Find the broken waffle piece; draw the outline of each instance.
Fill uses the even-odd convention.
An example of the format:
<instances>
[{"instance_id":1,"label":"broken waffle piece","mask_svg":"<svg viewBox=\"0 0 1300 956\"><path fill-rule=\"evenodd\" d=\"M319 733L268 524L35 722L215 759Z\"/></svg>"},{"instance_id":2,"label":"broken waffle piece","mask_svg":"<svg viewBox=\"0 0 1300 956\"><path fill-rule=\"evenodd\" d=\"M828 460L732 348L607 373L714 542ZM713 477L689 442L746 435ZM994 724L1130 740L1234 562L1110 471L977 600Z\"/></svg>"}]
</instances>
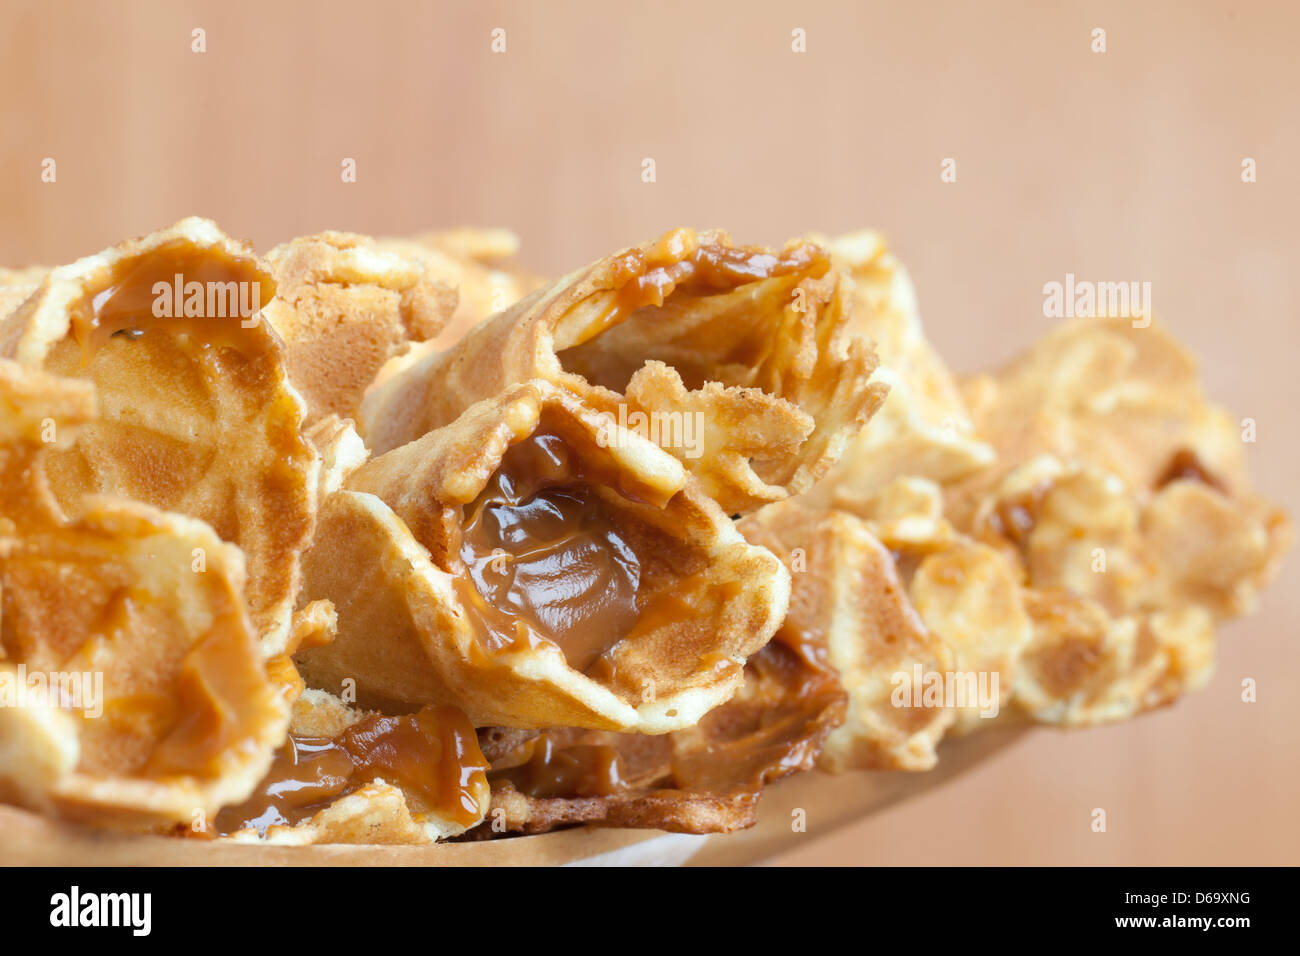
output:
<instances>
[{"instance_id":1,"label":"broken waffle piece","mask_svg":"<svg viewBox=\"0 0 1300 956\"><path fill-rule=\"evenodd\" d=\"M429 276L456 291L458 300L453 314L446 327L430 342L437 347L445 347L459 341L467 331L480 321L505 310L545 282L516 263L520 239L508 229L462 229L428 232L415 236L376 239L376 246L421 263Z\"/></svg>"},{"instance_id":2,"label":"broken waffle piece","mask_svg":"<svg viewBox=\"0 0 1300 956\"><path fill-rule=\"evenodd\" d=\"M789 574L767 550L745 543L729 519L670 455L635 433L617 430L576 396L545 381L533 381L473 406L451 425L371 460L352 473L325 505L314 545L306 558L304 600L329 599L338 610L339 638L326 647L302 652L297 661L309 685L335 691L354 679L359 703L381 709L430 705L455 706L477 726L564 727L660 733L692 725L740 688L745 660L767 642L786 613Z\"/></svg>"}]
</instances>

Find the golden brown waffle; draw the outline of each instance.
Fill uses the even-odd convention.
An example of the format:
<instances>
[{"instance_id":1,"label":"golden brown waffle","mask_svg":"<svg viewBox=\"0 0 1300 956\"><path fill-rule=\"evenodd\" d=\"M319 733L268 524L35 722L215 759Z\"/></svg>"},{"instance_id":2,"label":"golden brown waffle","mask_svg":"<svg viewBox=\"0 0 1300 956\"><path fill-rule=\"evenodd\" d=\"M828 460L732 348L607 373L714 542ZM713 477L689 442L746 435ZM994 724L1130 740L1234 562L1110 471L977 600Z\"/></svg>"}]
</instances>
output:
<instances>
[{"instance_id":1,"label":"golden brown waffle","mask_svg":"<svg viewBox=\"0 0 1300 956\"><path fill-rule=\"evenodd\" d=\"M791 243L778 251L733 245L725 233L678 229L544 285L513 263L518 241L505 231L465 230L392 240L329 232L290 241L261 258L205 220L193 219L64 267L0 271L0 691L25 670L102 673L104 719L65 699L0 710L0 799L95 824L254 844L415 844L541 832L577 824L715 833L751 826L763 787L806 770L928 770L943 736L1011 718L1075 726L1120 719L1172 701L1209 679L1216 622L1251 610L1290 541L1288 519L1249 488L1239 427L1205 398L1193 360L1156 325L1111 319L1065 323L1004 369L957 384L924 336L908 275L876 233ZM990 679L975 699L948 694L966 676Z\"/></svg>"},{"instance_id":2,"label":"golden brown waffle","mask_svg":"<svg viewBox=\"0 0 1300 956\"><path fill-rule=\"evenodd\" d=\"M702 420L703 448L670 436L659 443L679 458L727 513L750 511L761 504L806 491L831 465L881 402L884 388L868 382L876 361L866 341L846 334L850 293L824 252L810 243L792 243L780 252L733 245L725 233L681 230L602 259L526 297L504 313L471 329L455 346L432 355L379 384L363 403L364 438L379 454L448 423L469 406L519 382L543 378L580 395L595 409L628 420L635 413L682 429Z\"/></svg>"},{"instance_id":3,"label":"golden brown waffle","mask_svg":"<svg viewBox=\"0 0 1300 956\"><path fill-rule=\"evenodd\" d=\"M303 673L314 686L337 690L345 679L355 680L359 701L376 705L444 704L459 707L479 726L496 724L534 728L571 726L659 733L692 725L708 710L730 698L741 682L744 660L767 641L785 614L790 577L768 551L746 544L725 515L671 455L631 432L610 434L604 421L578 397L545 381L534 381L473 406L452 424L371 460L353 472L323 508L315 544L306 557L305 598L329 598L339 610L339 638L326 647L299 655ZM559 486L584 488L586 515L602 512L606 523L635 555L635 593L624 593L630 613L598 648L560 646L532 625L547 614L582 614L582 602L596 602L612 579L596 578L573 597L498 621L502 599L482 592L498 571L492 559L466 565L465 528L474 512L468 507L502 471L506 452L539 436L555 441L567 472ZM598 547L558 559L578 561L580 582ZM502 551L500 574L510 573L517 558ZM536 586L542 590L569 586L556 580ZM565 626L568 633L596 627L586 623Z\"/></svg>"},{"instance_id":4,"label":"golden brown waffle","mask_svg":"<svg viewBox=\"0 0 1300 956\"><path fill-rule=\"evenodd\" d=\"M747 661L744 683L734 698L707 713L694 727L659 736L570 729L538 732L493 728L480 732L485 754L491 761L492 811L472 836L480 838L508 832L537 833L576 823L626 827L646 827L686 833L731 832L754 824L762 788L786 775L812 770L826 736L843 720L845 697L838 680L823 661L807 657L808 645L792 646L779 635Z\"/></svg>"},{"instance_id":5,"label":"golden brown waffle","mask_svg":"<svg viewBox=\"0 0 1300 956\"><path fill-rule=\"evenodd\" d=\"M286 345L291 380L307 402L309 422L328 414L356 419L363 394L389 359L406 351L411 344L431 340L449 320L456 305L456 291L429 275L421 263L381 248L367 237L335 232L296 239L272 250L266 258L276 282L276 295L264 313Z\"/></svg>"},{"instance_id":6,"label":"golden brown waffle","mask_svg":"<svg viewBox=\"0 0 1300 956\"><path fill-rule=\"evenodd\" d=\"M288 723L288 708L264 670L261 651L243 602L244 556L200 521L121 498L95 495L80 501L76 516L67 517L51 491L44 468L52 449L69 447L95 417L95 389L87 382L59 377L0 358L0 591L4 601L0 642L0 679L10 696L0 708L0 797L81 822L139 828L190 821L246 796L266 770Z\"/></svg>"},{"instance_id":7,"label":"golden brown waffle","mask_svg":"<svg viewBox=\"0 0 1300 956\"><path fill-rule=\"evenodd\" d=\"M36 290L0 323L0 353L27 366L94 383L101 414L79 430L75 442L50 454L45 465L52 491L62 507L75 515L85 494L105 492L202 520L243 551L247 564L246 599L256 627L270 653L283 646L300 581L299 556L311 535L318 461L301 432L305 412L301 396L291 384L283 346L273 329L250 308L248 317L236 313L240 306L270 302L275 286L263 263L207 220L186 219L172 227L50 271ZM201 287L197 307L191 311L189 295L176 299L173 318L155 316L156 281L168 285L182 272Z\"/></svg>"}]
</instances>

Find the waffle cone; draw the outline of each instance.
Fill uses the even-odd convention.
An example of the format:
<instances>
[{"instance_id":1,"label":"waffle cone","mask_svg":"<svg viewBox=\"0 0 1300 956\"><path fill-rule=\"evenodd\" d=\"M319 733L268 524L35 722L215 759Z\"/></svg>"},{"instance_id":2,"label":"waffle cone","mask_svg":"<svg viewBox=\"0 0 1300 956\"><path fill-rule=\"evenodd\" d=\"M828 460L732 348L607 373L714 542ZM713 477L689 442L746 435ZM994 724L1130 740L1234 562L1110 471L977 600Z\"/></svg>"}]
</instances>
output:
<instances>
[{"instance_id":1,"label":"waffle cone","mask_svg":"<svg viewBox=\"0 0 1300 956\"><path fill-rule=\"evenodd\" d=\"M729 513L748 512L761 504L805 491L827 470L880 403L884 390L868 381L877 363L867 341L846 335L851 292L819 247L794 242L780 252L734 246L724 233L681 230L602 259L531 294L501 314L474 327L453 347L430 355L376 386L363 403L364 432L368 445L379 454L448 423L469 406L523 380L544 379L576 392L594 409L616 415L644 414L647 421L702 421L703 445L662 438L659 443L698 477L704 490Z\"/></svg>"},{"instance_id":2,"label":"waffle cone","mask_svg":"<svg viewBox=\"0 0 1300 956\"><path fill-rule=\"evenodd\" d=\"M731 697L740 685L745 658L764 645L785 613L789 576L769 553L746 543L675 458L633 433L610 433L609 423L573 394L542 380L511 387L500 396L472 406L452 424L371 460L352 473L322 511L316 542L306 559L306 599L327 598L339 609L339 637L329 646L298 655L309 683L333 691L352 678L360 703L443 704L461 708L477 726L569 727L660 733L692 725L707 711ZM467 605L482 600L467 582L459 551L462 510L485 487L507 449L542 429L561 437L641 557L637 623L592 669L576 670L556 645L488 650Z\"/></svg>"}]
</instances>

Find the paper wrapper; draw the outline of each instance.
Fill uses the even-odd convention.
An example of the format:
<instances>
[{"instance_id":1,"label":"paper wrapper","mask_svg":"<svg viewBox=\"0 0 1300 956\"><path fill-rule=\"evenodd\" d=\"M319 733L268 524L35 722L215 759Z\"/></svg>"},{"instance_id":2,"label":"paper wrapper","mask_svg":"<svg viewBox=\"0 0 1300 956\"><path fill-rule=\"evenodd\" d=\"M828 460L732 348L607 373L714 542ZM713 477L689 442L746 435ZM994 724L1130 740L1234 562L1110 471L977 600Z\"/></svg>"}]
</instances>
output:
<instances>
[{"instance_id":1,"label":"paper wrapper","mask_svg":"<svg viewBox=\"0 0 1300 956\"><path fill-rule=\"evenodd\" d=\"M1001 729L943 742L938 767L924 774L861 772L836 775L806 774L786 779L765 791L756 827L729 835L702 836L622 829L578 828L534 836L465 843L443 843L425 847L325 846L297 847L259 846L106 833L62 824L12 807L0 806L0 865L25 866L491 866L750 865L821 838L843 826L946 783L1020 739L1024 730ZM791 826L796 810L802 810L807 829L800 833Z\"/></svg>"}]
</instances>

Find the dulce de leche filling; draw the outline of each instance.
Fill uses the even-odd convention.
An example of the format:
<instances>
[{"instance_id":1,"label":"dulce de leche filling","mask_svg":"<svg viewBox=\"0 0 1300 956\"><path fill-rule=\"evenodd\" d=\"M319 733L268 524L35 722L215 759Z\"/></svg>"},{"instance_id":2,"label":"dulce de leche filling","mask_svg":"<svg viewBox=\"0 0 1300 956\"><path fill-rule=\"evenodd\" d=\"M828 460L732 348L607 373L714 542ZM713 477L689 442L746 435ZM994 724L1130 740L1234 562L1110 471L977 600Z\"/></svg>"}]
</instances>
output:
<instances>
[{"instance_id":1,"label":"dulce de leche filling","mask_svg":"<svg viewBox=\"0 0 1300 956\"><path fill-rule=\"evenodd\" d=\"M623 391L631 375L648 359L660 357L637 343L620 356L626 367L613 359L610 351L619 352L619 346L604 336L645 309L656 310L673 298L687 299L728 293L749 285L788 277L791 285L805 278L819 279L831 269L828 253L810 242L796 243L780 251L729 245L719 237L683 228L670 231L650 247L630 249L614 259L609 276L611 294L606 305L584 321L582 327L567 327L557 331L556 342L563 369L615 391ZM730 385L724 367L732 365L753 365L771 347L772 323L778 319L788 299L781 293L760 301L756 292L751 303L757 318L737 327L717 330L715 337L690 363L677 353L669 361L692 389L716 379Z\"/></svg>"},{"instance_id":2,"label":"dulce de leche filling","mask_svg":"<svg viewBox=\"0 0 1300 956\"><path fill-rule=\"evenodd\" d=\"M614 521L610 508L586 480L579 461L558 435L540 432L510 448L484 490L465 508L460 555L473 587L461 586L462 600L477 624L481 641L491 649L520 648L559 645L571 667L583 671L626 636L637 620L641 569L639 557Z\"/></svg>"},{"instance_id":3,"label":"dulce de leche filling","mask_svg":"<svg viewBox=\"0 0 1300 956\"><path fill-rule=\"evenodd\" d=\"M544 732L521 747L523 759L514 766L491 772L490 779L495 784L507 782L517 790L529 796L540 799L606 796L625 791L631 786L624 778L621 758L617 747L609 744L583 744L565 745Z\"/></svg>"},{"instance_id":4,"label":"dulce de leche filling","mask_svg":"<svg viewBox=\"0 0 1300 956\"><path fill-rule=\"evenodd\" d=\"M371 715L350 726L335 738L292 735L277 753L269 772L245 803L223 809L216 819L217 832L223 835L255 827L263 836L271 825L294 825L379 778L404 790L412 813L428 812L468 827L482 815L474 790L483 788L487 764L479 749L474 729L463 712L451 707L427 707L414 714L398 716Z\"/></svg>"},{"instance_id":5,"label":"dulce de leche filling","mask_svg":"<svg viewBox=\"0 0 1300 956\"><path fill-rule=\"evenodd\" d=\"M702 242L691 229L679 229L666 234L646 253L635 249L619 262L618 284L620 314L627 314L647 305L661 306L674 291L719 291L770 278L805 272L818 278L830 268L829 256L812 243L796 244L780 252L772 252L764 249L729 246L715 240Z\"/></svg>"},{"instance_id":6,"label":"dulce de leche filling","mask_svg":"<svg viewBox=\"0 0 1300 956\"><path fill-rule=\"evenodd\" d=\"M747 692L709 712L693 730L660 736L608 733L543 732L519 745L495 764L488 777L495 788L509 787L536 799L604 797L639 789L663 789L728 794L756 790L772 780L812 765L828 732L842 721L847 697L833 668L829 665L825 637L819 630L788 624L747 663Z\"/></svg>"},{"instance_id":7,"label":"dulce de leche filling","mask_svg":"<svg viewBox=\"0 0 1300 956\"><path fill-rule=\"evenodd\" d=\"M250 256L236 256L219 247L203 246L180 238L112 266L105 279L71 310L71 329L86 362L116 334L136 337L152 329L190 336L201 344L232 348L249 358L261 354L269 346L269 336L249 333L262 318L256 313L273 298L276 288L273 278Z\"/></svg>"}]
</instances>

